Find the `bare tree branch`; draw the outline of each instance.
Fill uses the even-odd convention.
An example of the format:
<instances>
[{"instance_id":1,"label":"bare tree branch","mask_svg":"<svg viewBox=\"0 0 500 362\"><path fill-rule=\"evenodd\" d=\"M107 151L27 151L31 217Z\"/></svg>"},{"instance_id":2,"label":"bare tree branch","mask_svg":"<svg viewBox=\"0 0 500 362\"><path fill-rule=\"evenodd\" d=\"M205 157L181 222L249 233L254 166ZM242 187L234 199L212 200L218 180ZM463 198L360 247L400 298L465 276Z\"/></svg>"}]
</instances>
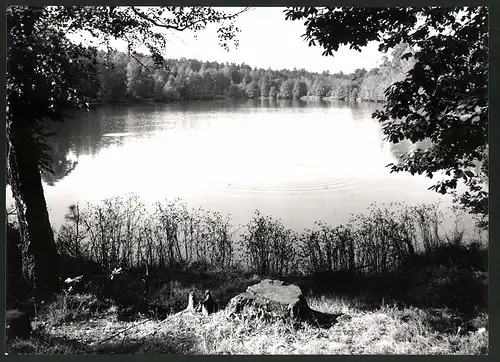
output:
<instances>
[{"instance_id":1,"label":"bare tree branch","mask_svg":"<svg viewBox=\"0 0 500 362\"><path fill-rule=\"evenodd\" d=\"M145 68L149 71L151 71L151 70L150 66L146 65L139 60L134 54L134 53L130 51L130 49L129 47L128 54L130 56L138 62L141 66Z\"/></svg>"},{"instance_id":2,"label":"bare tree branch","mask_svg":"<svg viewBox=\"0 0 500 362\"><path fill-rule=\"evenodd\" d=\"M133 6L130 6L131 10L138 16L143 19L150 22L155 26L162 27L162 28L171 29L179 31L183 31L199 23L208 21L205 17L203 17L195 21L191 21L183 26L177 26L161 22L157 19L153 19L144 13L140 11ZM240 14L247 11L254 9L250 7L246 7L236 13L222 16L219 20L232 20Z\"/></svg>"}]
</instances>

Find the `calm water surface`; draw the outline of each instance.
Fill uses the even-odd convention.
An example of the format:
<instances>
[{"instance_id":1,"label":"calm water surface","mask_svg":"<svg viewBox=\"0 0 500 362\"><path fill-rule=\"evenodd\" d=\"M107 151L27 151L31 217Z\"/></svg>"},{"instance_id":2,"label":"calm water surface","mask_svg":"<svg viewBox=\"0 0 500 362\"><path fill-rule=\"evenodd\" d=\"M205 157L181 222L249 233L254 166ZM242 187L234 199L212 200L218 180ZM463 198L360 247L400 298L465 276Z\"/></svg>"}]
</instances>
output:
<instances>
[{"instance_id":1,"label":"calm water surface","mask_svg":"<svg viewBox=\"0 0 500 362\"><path fill-rule=\"evenodd\" d=\"M372 202L383 203L403 201L410 204L441 201L443 209L451 205L451 198L427 190L434 180L404 173L392 175L385 166L415 147L425 147L425 143L414 145L408 142L394 145L384 141L380 125L370 115L379 105L367 103L351 104L340 102L257 101L244 102L224 101L205 101L163 105L107 106L76 114L75 119L68 121L53 140L54 176L44 178L44 187L52 223L58 228L63 221L68 206L72 203L97 202L105 198L133 193L138 194L146 204L179 197L186 201L189 207L202 207L232 215L234 224L248 222L255 210L281 218L286 225L297 230L313 226L313 221L325 221L332 225L346 222L352 213L364 212ZM7 203L12 197L7 190Z\"/></svg>"}]
</instances>

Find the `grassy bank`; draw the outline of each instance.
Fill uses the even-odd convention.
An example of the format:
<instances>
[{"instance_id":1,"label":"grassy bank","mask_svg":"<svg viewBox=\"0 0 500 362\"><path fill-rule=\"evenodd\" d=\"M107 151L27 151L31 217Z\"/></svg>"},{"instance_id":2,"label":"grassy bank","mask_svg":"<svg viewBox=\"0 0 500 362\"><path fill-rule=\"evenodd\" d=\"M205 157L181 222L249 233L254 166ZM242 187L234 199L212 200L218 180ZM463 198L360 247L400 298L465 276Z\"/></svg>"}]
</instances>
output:
<instances>
[{"instance_id":1,"label":"grassy bank","mask_svg":"<svg viewBox=\"0 0 500 362\"><path fill-rule=\"evenodd\" d=\"M324 313L343 313L352 317L327 328L305 323L299 326L229 315L224 309L231 298L263 278L240 270L221 272L205 272L167 269L156 271L162 277L156 288L151 288L144 304L142 283L131 277L116 281L111 293L100 294L91 288L80 290L76 288L59 295L55 301L39 308L32 322L34 331L29 338L7 340L7 354L89 354L112 353L167 354L484 354L488 352L487 276L485 272L460 270L444 267L422 267L411 272L380 275L367 275L340 273L302 277L282 277L286 282L299 284L311 308ZM178 315L187 305L187 295L192 291L199 301L205 289L210 289L221 310L209 317L187 314ZM124 292L131 298L125 300L117 290Z\"/></svg>"},{"instance_id":2,"label":"grassy bank","mask_svg":"<svg viewBox=\"0 0 500 362\"><path fill-rule=\"evenodd\" d=\"M486 354L488 350L487 273L470 271L466 273L442 267L437 269L422 269L402 276L396 273L386 275L340 275L281 278L300 286L312 308L325 313L343 313L352 317L326 328L305 323L299 326L229 315L224 309L231 298L263 278L235 270L223 273L163 270L164 279L147 296L147 307L143 309L142 294L127 290L134 297L125 303L119 293L102 294L85 291L76 294L76 289L60 294L55 301L39 308L32 322L34 331L29 338L7 340L7 354L79 354L112 353L177 354ZM209 317L187 314L176 315L187 306L187 296L192 290L199 301L205 289L210 289L221 310ZM133 278L122 281L127 286L135 285ZM117 284L118 289L122 291L122 284Z\"/></svg>"},{"instance_id":3,"label":"grassy bank","mask_svg":"<svg viewBox=\"0 0 500 362\"><path fill-rule=\"evenodd\" d=\"M312 308L325 313L343 313L349 315L350 319L342 321L327 329L305 323L298 327L279 322L270 323L261 319L235 318L222 311L207 317L189 314L172 315L162 320L139 315L133 320L123 321L119 319L115 308L111 303L92 308L93 299L78 295L74 297L74 306L78 305L80 318L61 320L61 304L48 309L53 312L42 316L33 323L35 331L30 338L10 340L7 344L7 354L86 354L115 353L164 354L486 354L488 350L488 324L486 312L479 313L473 318L468 319L447 309L426 309L385 305L373 309L361 300L329 296L309 297L308 302Z\"/></svg>"},{"instance_id":4,"label":"grassy bank","mask_svg":"<svg viewBox=\"0 0 500 362\"><path fill-rule=\"evenodd\" d=\"M156 203L154 213L149 213L137 197L109 199L100 204L69 207L65 225L57 232L57 243L61 259L61 279L81 277L78 283L64 284L64 290L54 301L31 312L34 331L28 339L8 339L8 353L174 353L205 354L292 353L329 354L485 354L488 346L487 297L487 243L460 227L460 215L454 213L455 227L449 230L442 229L445 214L435 205L372 205L365 214L355 215L346 225L330 226L320 222L312 229L298 233L286 228L280 220L257 213L246 225L232 225L230 216L201 209L190 210L179 200ZM264 278L275 278L299 285L311 307L325 313L346 313L352 317L327 329L306 324L299 327L231 317L223 309L230 299ZM186 307L188 294L192 291L199 300L206 289L210 289L221 310L208 318L189 315L173 316ZM111 273L121 267L124 273L111 279ZM13 303L10 308L22 308L22 304Z\"/></svg>"}]
</instances>

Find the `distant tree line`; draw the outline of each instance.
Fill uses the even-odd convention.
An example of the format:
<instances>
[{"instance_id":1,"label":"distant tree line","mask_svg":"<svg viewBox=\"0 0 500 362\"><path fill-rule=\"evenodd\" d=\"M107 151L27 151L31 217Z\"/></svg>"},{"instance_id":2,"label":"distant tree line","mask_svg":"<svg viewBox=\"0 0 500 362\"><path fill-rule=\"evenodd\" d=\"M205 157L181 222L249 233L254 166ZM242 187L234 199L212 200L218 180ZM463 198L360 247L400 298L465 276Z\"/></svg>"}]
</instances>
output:
<instances>
[{"instance_id":1,"label":"distant tree line","mask_svg":"<svg viewBox=\"0 0 500 362\"><path fill-rule=\"evenodd\" d=\"M255 98L260 97L271 98L296 99L308 96L321 98L328 97L344 100L384 101L384 90L394 82L403 79L406 73L413 65L413 59L404 60L400 57L406 53L408 45L401 43L392 50L391 59L384 55L381 65L368 71L364 69L357 69L351 74L340 73L331 74L327 71L320 73L309 72L304 69L278 70L253 68L245 64L206 62L193 59L167 59L164 65L155 65L150 57L138 54L128 54L117 51L110 52L100 51L94 60L96 72L87 79L86 91L89 96L100 102L149 101L164 102L180 100L226 98Z\"/></svg>"}]
</instances>

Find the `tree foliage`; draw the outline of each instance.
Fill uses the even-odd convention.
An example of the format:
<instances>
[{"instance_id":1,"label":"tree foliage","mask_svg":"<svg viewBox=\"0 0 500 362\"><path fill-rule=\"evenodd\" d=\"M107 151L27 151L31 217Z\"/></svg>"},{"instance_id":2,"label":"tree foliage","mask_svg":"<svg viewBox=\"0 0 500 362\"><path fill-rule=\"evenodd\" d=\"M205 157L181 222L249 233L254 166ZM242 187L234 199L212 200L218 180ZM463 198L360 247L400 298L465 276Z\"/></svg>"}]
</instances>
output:
<instances>
[{"instance_id":1,"label":"tree foliage","mask_svg":"<svg viewBox=\"0 0 500 362\"><path fill-rule=\"evenodd\" d=\"M320 98L327 97L351 101L359 100L384 101L384 89L395 80L403 79L406 70L412 67L413 60L401 61L404 66L398 65L396 60L387 58L384 63L368 72L364 69L356 69L352 74L337 73L331 74L327 72L323 74L301 70L248 69L248 65L231 63L203 62L193 59L165 59L164 64L154 64L151 57L143 54L137 54L133 57L128 54L116 51L98 51L97 56L97 74L86 87L95 93L88 92L89 96L99 102L132 102L145 100L158 102L197 99L211 99L221 97L242 98L268 97L276 98L279 92L270 93L272 87L281 90L282 81L290 79L293 83L292 94L286 86L284 92L279 94L280 98L312 96ZM406 49L408 45L401 43L397 48ZM153 64L146 67L140 64ZM190 68L195 63L195 69ZM257 83L258 90L254 89Z\"/></svg>"},{"instance_id":2,"label":"tree foliage","mask_svg":"<svg viewBox=\"0 0 500 362\"><path fill-rule=\"evenodd\" d=\"M403 79L395 79L385 92L386 103L382 111L375 112L373 116L382 123L384 132L388 140L395 143L405 139L415 142L429 139L433 145L426 150L417 149L409 155L404 156L400 163L390 165L392 172L406 171L411 173L425 174L429 177L443 174L443 178L430 188L441 193L454 193L466 210L487 218L488 193L483 186L488 176L487 150L488 94L488 8L482 7L375 8L287 8L285 17L290 20L305 20L306 32L303 37L312 45L318 45L324 48L324 55L334 55L341 45L348 45L352 49L359 50L371 41L379 42L379 50L386 52L402 43L408 44L408 50L396 49L393 66L403 69L402 62L413 56L414 66L407 70ZM467 186L467 190L459 196L454 192L460 179ZM476 172L478 163L482 165L481 172Z\"/></svg>"},{"instance_id":3,"label":"tree foliage","mask_svg":"<svg viewBox=\"0 0 500 362\"><path fill-rule=\"evenodd\" d=\"M307 95L307 87L305 83L303 81L296 79L294 83L293 89L292 93L294 98L298 99L302 97Z\"/></svg>"},{"instance_id":4,"label":"tree foliage","mask_svg":"<svg viewBox=\"0 0 500 362\"><path fill-rule=\"evenodd\" d=\"M98 86L96 48L79 45L68 40L68 35L86 32L93 37L94 45L99 43L110 49L110 40L115 39L125 40L128 45L128 55L136 60L136 64L129 62L125 77L128 91L147 92L154 88L155 78L141 71L152 64L145 64L136 56L137 46L146 46L153 64L164 64L163 55L166 49L167 35L163 30L178 31L189 30L200 31L210 23L219 23L218 35L220 45L228 49L233 41L237 43L235 36L238 30L232 22L238 14L226 14L208 7L160 7L150 8L125 6L7 6L7 66L6 89L8 156L7 176L15 199L23 244L24 260L30 260L31 266L27 276L33 279L37 297L43 299L50 296L58 287L57 254L42 187L40 170L50 166L44 123L48 120L62 121L66 116L65 111L71 107L88 107L88 97L100 90L101 96L112 98L120 96L124 85L115 81L124 79L122 71L109 74L105 81L117 86L104 89ZM103 64L106 70L110 61L109 57Z\"/></svg>"}]
</instances>

